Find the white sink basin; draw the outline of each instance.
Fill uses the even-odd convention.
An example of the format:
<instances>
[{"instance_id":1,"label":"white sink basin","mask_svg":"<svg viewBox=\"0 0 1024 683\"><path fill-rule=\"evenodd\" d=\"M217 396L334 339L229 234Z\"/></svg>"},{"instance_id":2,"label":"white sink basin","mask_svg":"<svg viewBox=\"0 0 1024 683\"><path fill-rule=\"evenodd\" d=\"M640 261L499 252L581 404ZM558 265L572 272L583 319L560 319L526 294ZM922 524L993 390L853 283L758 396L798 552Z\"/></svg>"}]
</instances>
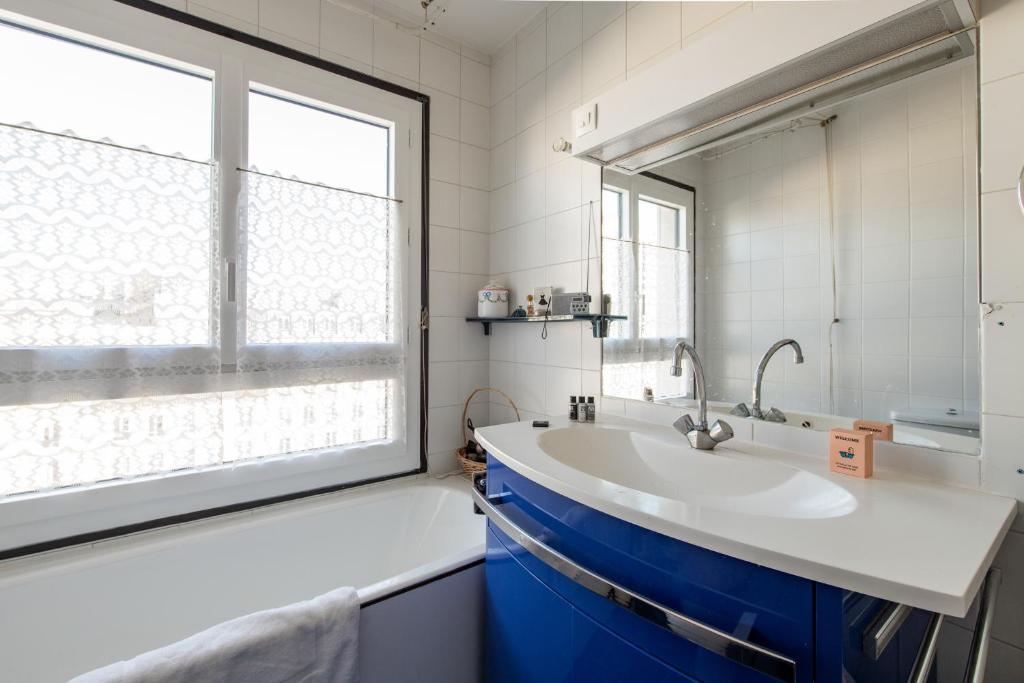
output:
<instances>
[{"instance_id":1,"label":"white sink basin","mask_svg":"<svg viewBox=\"0 0 1024 683\"><path fill-rule=\"evenodd\" d=\"M572 468L620 486L667 498L726 511L762 516L807 519L838 517L853 512L857 506L856 498L844 488L823 477L783 464L729 451L727 445L710 452L691 449L681 434L676 438L628 430L594 427L553 429L538 435L538 445L546 454Z\"/></svg>"}]
</instances>

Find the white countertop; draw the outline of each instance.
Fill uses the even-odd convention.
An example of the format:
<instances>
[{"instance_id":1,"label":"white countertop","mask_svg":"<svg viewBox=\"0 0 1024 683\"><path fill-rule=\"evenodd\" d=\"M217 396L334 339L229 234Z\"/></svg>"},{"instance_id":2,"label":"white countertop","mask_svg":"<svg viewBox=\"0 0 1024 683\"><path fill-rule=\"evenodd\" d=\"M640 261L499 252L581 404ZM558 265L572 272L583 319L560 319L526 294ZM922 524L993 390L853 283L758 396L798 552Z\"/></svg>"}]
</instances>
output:
<instances>
[{"instance_id":1,"label":"white countertop","mask_svg":"<svg viewBox=\"0 0 1024 683\"><path fill-rule=\"evenodd\" d=\"M847 490L857 502L850 511L830 517L810 518L758 515L707 503L706 497L684 493L671 498L624 486L571 466L545 452L537 441L546 430L534 428L527 421L477 429L476 438L491 454L514 471L551 490L584 505L664 535L720 553L819 582L956 617L964 617L1016 513L1016 500L975 490L934 483L883 470L866 480L828 472L826 453L818 457L793 454L734 439L718 446L711 454L743 464L775 463L815 474ZM596 427L639 432L665 442L678 439L681 458L693 452L682 435L667 427L609 417L598 421ZM563 427L582 430L595 429L595 425L570 423L566 418L551 418L551 430Z\"/></svg>"}]
</instances>

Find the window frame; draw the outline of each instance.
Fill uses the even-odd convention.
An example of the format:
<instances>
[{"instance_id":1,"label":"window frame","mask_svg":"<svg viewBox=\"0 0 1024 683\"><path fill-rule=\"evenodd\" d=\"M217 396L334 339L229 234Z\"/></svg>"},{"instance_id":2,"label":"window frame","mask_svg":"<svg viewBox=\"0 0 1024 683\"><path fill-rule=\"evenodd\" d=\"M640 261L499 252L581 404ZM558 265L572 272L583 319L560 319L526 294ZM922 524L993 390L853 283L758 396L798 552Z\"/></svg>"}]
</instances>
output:
<instances>
[{"instance_id":1,"label":"window frame","mask_svg":"<svg viewBox=\"0 0 1024 683\"><path fill-rule=\"evenodd\" d=\"M178 62L210 71L213 78L213 157L219 165L217 194L221 252L214 278L219 280L220 348L225 366L235 362L237 297L228 296L229 262L238 259L238 216L241 179L248 128L245 114L250 82L397 122L393 141L392 196L399 197L400 225L408 230L402 265L407 276L403 295L407 340L405 435L408 450L402 456L359 461L360 446L348 448L341 464L331 451L263 459L199 471L184 471L16 496L0 502L0 560L8 558L338 490L426 471L427 367L428 332L417 325L428 301L427 257L429 96L147 0L3 0L0 18L51 33L56 26L63 35L125 55L126 48L161 65ZM159 353L159 349L136 348L140 354ZM190 347L160 347L186 353ZM209 345L196 350L208 354Z\"/></svg>"},{"instance_id":2,"label":"window frame","mask_svg":"<svg viewBox=\"0 0 1024 683\"><path fill-rule=\"evenodd\" d=\"M617 221L618 227L616 239L624 241L631 237L629 202L630 193L628 189L622 188L612 183L602 183L602 203L604 199L604 193L607 193L616 195L617 209ZM602 224L602 238L606 237L603 231L604 226ZM602 218L605 215L602 209Z\"/></svg>"},{"instance_id":3,"label":"window frame","mask_svg":"<svg viewBox=\"0 0 1024 683\"><path fill-rule=\"evenodd\" d=\"M692 251L687 244L686 246L680 246L682 240L680 231L683 223L680 220L680 216L686 216L688 212L688 206L666 201L655 197L651 197L643 193L639 193L637 197L638 213L640 203L645 203L661 209L668 209L674 213L673 237L674 245L668 248L683 251ZM638 238L637 243L641 243Z\"/></svg>"}]
</instances>

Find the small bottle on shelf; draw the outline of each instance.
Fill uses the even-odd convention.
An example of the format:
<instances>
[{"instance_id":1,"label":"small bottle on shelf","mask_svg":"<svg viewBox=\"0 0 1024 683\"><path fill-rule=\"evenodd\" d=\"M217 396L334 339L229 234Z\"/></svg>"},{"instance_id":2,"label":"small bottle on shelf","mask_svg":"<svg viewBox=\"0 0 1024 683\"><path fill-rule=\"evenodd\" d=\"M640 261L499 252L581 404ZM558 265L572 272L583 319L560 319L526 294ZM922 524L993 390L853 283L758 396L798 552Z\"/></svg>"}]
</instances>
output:
<instances>
[{"instance_id":1,"label":"small bottle on shelf","mask_svg":"<svg viewBox=\"0 0 1024 683\"><path fill-rule=\"evenodd\" d=\"M585 421L589 423L594 423L596 420L596 410L593 396L589 396L585 407L585 411L586 417Z\"/></svg>"},{"instance_id":2,"label":"small bottle on shelf","mask_svg":"<svg viewBox=\"0 0 1024 683\"><path fill-rule=\"evenodd\" d=\"M570 396L569 411L569 421L578 421L579 417L579 406L576 396Z\"/></svg>"}]
</instances>

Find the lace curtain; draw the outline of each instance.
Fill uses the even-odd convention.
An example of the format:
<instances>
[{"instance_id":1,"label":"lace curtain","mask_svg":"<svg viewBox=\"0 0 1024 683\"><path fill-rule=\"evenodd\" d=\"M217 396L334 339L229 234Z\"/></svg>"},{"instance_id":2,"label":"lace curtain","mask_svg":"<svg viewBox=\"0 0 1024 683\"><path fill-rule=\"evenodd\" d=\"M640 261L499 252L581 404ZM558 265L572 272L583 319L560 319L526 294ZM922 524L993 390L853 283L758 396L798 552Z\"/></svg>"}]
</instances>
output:
<instances>
[{"instance_id":1,"label":"lace curtain","mask_svg":"<svg viewBox=\"0 0 1024 683\"><path fill-rule=\"evenodd\" d=\"M404 328L401 257L395 231L397 202L287 180L247 174L240 218L237 315L220 307L221 252L214 165L19 127L0 126L0 434L0 496L346 446L404 440ZM225 351L219 334L222 319L238 329L239 346Z\"/></svg>"},{"instance_id":2,"label":"lace curtain","mask_svg":"<svg viewBox=\"0 0 1024 683\"><path fill-rule=\"evenodd\" d=\"M341 191L252 172L245 174L248 204L243 257L247 261L244 330L248 344L343 343L392 343L395 335L394 316L398 303L391 283L396 255L392 225L393 201L375 196Z\"/></svg>"},{"instance_id":3,"label":"lace curtain","mask_svg":"<svg viewBox=\"0 0 1024 683\"><path fill-rule=\"evenodd\" d=\"M216 263L215 174L213 164L131 150L23 128L2 126L0 136L0 347L24 349L181 346L213 346L217 340L217 311L212 264ZM8 360L0 368L0 381L12 382L11 372L35 370L28 362L20 369ZM97 369L93 362L62 360L59 370ZM44 378L23 376L21 382Z\"/></svg>"}]
</instances>

